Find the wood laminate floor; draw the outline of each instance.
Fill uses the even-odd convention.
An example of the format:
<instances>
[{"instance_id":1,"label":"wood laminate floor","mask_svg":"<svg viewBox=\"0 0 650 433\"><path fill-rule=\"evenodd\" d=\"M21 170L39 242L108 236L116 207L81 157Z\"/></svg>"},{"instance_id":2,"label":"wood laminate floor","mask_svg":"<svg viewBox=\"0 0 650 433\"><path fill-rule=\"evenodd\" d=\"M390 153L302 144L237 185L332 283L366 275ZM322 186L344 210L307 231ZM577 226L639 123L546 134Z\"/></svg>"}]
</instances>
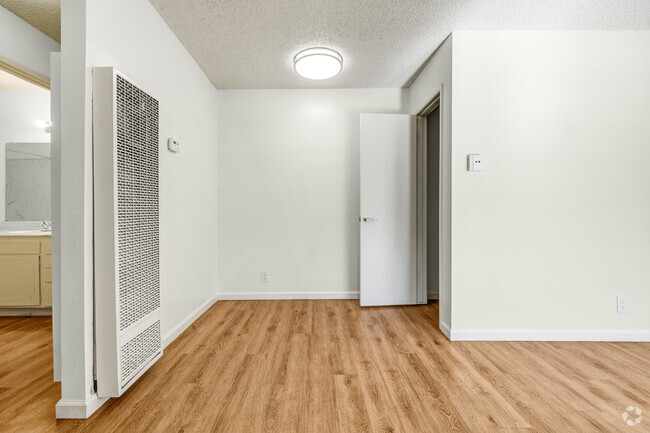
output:
<instances>
[{"instance_id":1,"label":"wood laminate floor","mask_svg":"<svg viewBox=\"0 0 650 433\"><path fill-rule=\"evenodd\" d=\"M163 358L120 398L109 401L88 420L54 420L54 406L60 395L60 385L52 383L52 351L50 318L0 318L0 432L385 432L650 432L650 343L449 342L438 329L438 303L425 306L361 309L356 301L224 301L217 303L166 349ZM622 414L629 405L641 408L646 418L633 428L624 424Z\"/></svg>"}]
</instances>

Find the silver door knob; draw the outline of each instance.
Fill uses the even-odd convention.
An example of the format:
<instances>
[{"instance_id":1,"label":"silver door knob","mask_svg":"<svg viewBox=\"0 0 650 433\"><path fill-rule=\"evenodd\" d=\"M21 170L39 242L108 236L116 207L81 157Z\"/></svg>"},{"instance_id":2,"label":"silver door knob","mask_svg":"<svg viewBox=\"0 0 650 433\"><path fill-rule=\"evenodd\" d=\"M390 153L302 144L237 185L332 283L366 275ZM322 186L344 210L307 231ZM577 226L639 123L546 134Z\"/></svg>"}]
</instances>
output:
<instances>
[{"instance_id":1,"label":"silver door knob","mask_svg":"<svg viewBox=\"0 0 650 433\"><path fill-rule=\"evenodd\" d=\"M378 222L379 220L378 218L368 217L362 217L362 221L365 222Z\"/></svg>"}]
</instances>

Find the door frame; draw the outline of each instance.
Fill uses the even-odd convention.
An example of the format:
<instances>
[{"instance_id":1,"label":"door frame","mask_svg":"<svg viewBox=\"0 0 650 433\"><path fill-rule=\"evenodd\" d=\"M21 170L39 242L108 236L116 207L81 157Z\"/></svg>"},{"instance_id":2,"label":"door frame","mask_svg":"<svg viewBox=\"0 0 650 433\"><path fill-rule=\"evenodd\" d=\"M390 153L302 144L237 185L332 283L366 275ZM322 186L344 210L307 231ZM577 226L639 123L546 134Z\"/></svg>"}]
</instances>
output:
<instances>
[{"instance_id":1,"label":"door frame","mask_svg":"<svg viewBox=\"0 0 650 433\"><path fill-rule=\"evenodd\" d=\"M427 156L428 151L427 140L427 118L437 107L439 115L439 139L438 143L439 161L439 176L438 183L439 193L438 198L439 202L438 209L438 230L439 270L442 266L441 222L442 218L442 140L443 134L442 109L442 84L429 101L416 115L416 214L416 237L417 241L416 250L416 300L417 304L426 304L428 300L427 273L427 233L428 229L427 214L428 193L427 182L428 171ZM441 272L439 272L439 298L441 294Z\"/></svg>"},{"instance_id":2,"label":"door frame","mask_svg":"<svg viewBox=\"0 0 650 433\"><path fill-rule=\"evenodd\" d=\"M45 89L50 91L50 78L47 77L33 70L13 61L6 57L0 55L0 70L1 70Z\"/></svg>"}]
</instances>

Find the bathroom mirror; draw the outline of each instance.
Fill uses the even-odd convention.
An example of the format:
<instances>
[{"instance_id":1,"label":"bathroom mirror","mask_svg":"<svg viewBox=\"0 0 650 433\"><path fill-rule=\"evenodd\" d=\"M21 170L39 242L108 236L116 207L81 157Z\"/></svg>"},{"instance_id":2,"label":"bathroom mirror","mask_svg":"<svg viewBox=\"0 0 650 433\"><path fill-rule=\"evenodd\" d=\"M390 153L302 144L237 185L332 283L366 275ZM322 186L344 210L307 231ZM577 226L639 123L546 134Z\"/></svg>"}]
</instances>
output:
<instances>
[{"instance_id":1,"label":"bathroom mirror","mask_svg":"<svg viewBox=\"0 0 650 433\"><path fill-rule=\"evenodd\" d=\"M5 150L5 221L51 221L51 143L7 143Z\"/></svg>"}]
</instances>

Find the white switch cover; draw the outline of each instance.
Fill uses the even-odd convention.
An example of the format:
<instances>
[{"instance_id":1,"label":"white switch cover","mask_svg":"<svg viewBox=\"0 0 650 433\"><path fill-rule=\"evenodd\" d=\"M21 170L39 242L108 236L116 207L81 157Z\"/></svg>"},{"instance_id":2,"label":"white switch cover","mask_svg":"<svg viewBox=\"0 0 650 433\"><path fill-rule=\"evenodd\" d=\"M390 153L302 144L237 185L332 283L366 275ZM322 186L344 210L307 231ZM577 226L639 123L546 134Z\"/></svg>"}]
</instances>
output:
<instances>
[{"instance_id":1,"label":"white switch cover","mask_svg":"<svg viewBox=\"0 0 650 433\"><path fill-rule=\"evenodd\" d=\"M627 301L626 297L622 296L617 296L617 312L622 313L624 313L628 311Z\"/></svg>"},{"instance_id":2,"label":"white switch cover","mask_svg":"<svg viewBox=\"0 0 650 433\"><path fill-rule=\"evenodd\" d=\"M178 153L180 150L180 142L172 137L168 138L168 150L174 153Z\"/></svg>"},{"instance_id":3,"label":"white switch cover","mask_svg":"<svg viewBox=\"0 0 650 433\"><path fill-rule=\"evenodd\" d=\"M469 154L467 157L467 171L472 172L477 172L482 171L483 166L483 162L482 155L476 154Z\"/></svg>"},{"instance_id":4,"label":"white switch cover","mask_svg":"<svg viewBox=\"0 0 650 433\"><path fill-rule=\"evenodd\" d=\"M268 278L268 272L264 271L262 271L260 275L261 282L263 283L267 283L269 281Z\"/></svg>"}]
</instances>

